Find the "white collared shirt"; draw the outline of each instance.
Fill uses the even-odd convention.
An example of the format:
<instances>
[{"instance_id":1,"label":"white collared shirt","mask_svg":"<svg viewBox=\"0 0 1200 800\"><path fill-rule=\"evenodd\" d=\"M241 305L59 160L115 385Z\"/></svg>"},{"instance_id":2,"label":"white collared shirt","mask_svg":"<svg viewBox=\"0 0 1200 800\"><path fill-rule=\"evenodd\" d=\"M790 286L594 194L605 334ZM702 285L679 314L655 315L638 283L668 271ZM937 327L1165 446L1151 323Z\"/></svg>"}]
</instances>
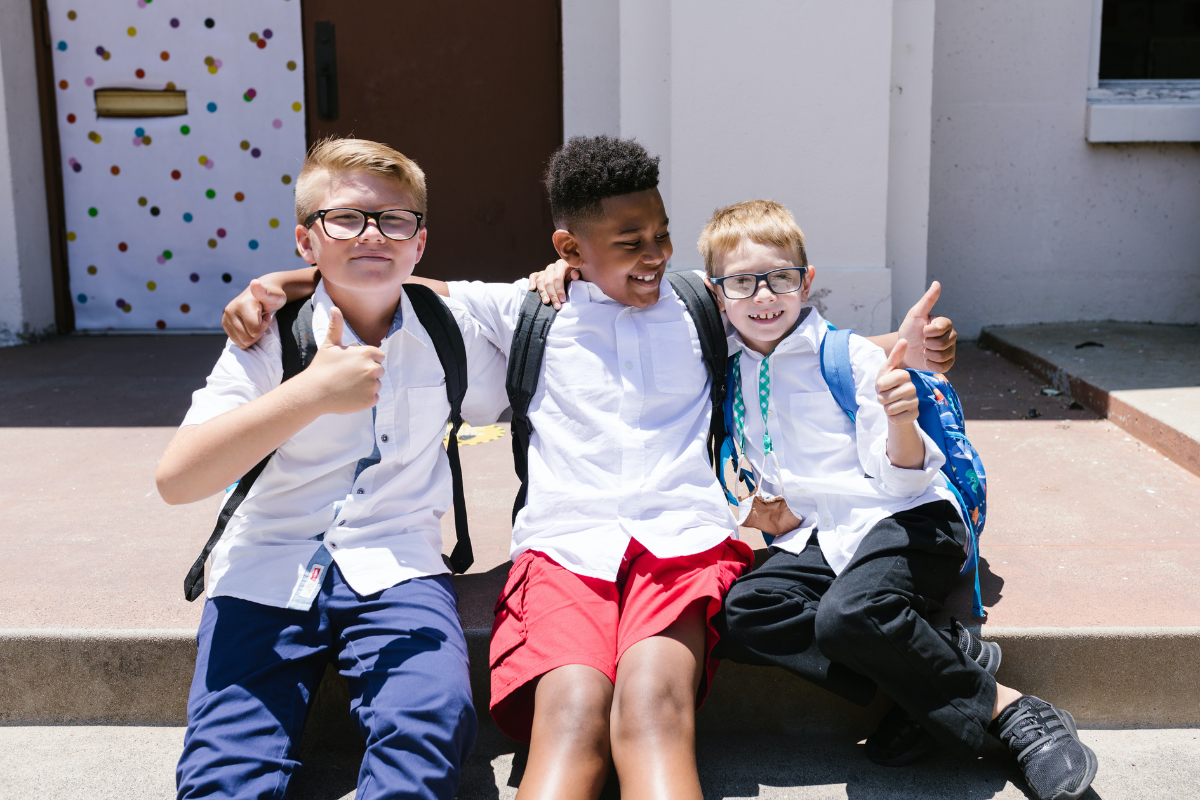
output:
<instances>
[{"instance_id":1,"label":"white collared shirt","mask_svg":"<svg viewBox=\"0 0 1200 800\"><path fill-rule=\"evenodd\" d=\"M387 360L374 422L371 409L344 415L324 414L280 446L229 523L211 558L207 584L209 597L230 596L284 608L317 549L327 547L354 592L371 595L410 578L447 573L442 557L440 518L451 504L451 474L442 442L449 414L444 375L430 336L420 324L406 294L401 294L401 326L380 344ZM183 425L199 424L266 394L282 381L281 343L274 319L267 334L248 351L228 342L204 388L195 392ZM463 334L468 361L468 389L461 412L471 424L490 424L506 406L504 360L461 305L450 300L449 307ZM314 294L313 333L318 343L327 337L332 303L322 282ZM380 461L355 475L359 460L371 456L378 445ZM341 340L345 346L362 345L347 323Z\"/></svg>"},{"instance_id":2,"label":"white collared shirt","mask_svg":"<svg viewBox=\"0 0 1200 800\"><path fill-rule=\"evenodd\" d=\"M853 423L835 401L820 371L820 345L827 331L826 322L814 308L809 308L795 329L768 357L770 385L767 425L779 467L778 473L773 459L764 459L763 444L764 421L758 400L759 370L764 357L745 346L735 330L730 338L730 353L738 352L745 403L745 454L764 479L764 490L772 496L782 493L791 511L803 522L800 528L776 538L772 545L793 553L802 552L815 528L823 555L836 574L842 572L871 528L887 516L938 500L949 500L958 507L939 470L946 459L931 439L918 427L925 449L924 468L912 470L893 467L886 453L887 418L875 392L876 375L886 360L882 349L858 335L850 337L850 356L859 410Z\"/></svg>"},{"instance_id":3,"label":"white collared shirt","mask_svg":"<svg viewBox=\"0 0 1200 800\"><path fill-rule=\"evenodd\" d=\"M542 551L573 573L614 581L631 537L660 558L700 553L738 533L705 451L711 413L708 376L694 325L683 303L663 279L658 302L642 310L615 302L590 283L575 280L568 288L569 297L550 328L540 379L528 411L533 430L529 450L527 503L515 521L510 555L514 560L527 549ZM462 301L484 328L490 340L507 355L528 283L524 278L513 284L451 282L451 296Z\"/></svg>"}]
</instances>

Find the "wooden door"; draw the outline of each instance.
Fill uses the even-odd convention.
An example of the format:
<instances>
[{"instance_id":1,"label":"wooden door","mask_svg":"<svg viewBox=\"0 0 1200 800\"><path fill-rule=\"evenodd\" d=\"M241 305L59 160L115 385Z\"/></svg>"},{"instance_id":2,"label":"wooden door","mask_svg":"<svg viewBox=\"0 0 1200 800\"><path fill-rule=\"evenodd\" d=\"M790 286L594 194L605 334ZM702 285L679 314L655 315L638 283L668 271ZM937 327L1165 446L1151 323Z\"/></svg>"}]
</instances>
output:
<instances>
[{"instance_id":1,"label":"wooden door","mask_svg":"<svg viewBox=\"0 0 1200 800\"><path fill-rule=\"evenodd\" d=\"M384 142L414 159L425 170L428 186L428 248L418 268L419 275L447 279L513 280L554 260L550 212L541 180L549 156L562 143L562 110L560 20L558 0L456 0L418 3L399 0L303 0L308 139L312 142L329 135L360 137Z\"/></svg>"}]
</instances>

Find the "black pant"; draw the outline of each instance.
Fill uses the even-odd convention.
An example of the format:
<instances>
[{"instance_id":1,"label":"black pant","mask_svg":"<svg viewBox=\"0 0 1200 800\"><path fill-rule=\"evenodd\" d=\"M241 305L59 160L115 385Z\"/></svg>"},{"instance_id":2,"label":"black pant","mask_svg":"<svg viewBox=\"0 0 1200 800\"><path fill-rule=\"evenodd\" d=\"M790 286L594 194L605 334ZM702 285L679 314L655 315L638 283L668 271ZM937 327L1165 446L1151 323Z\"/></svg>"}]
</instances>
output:
<instances>
[{"instance_id":1,"label":"black pant","mask_svg":"<svg viewBox=\"0 0 1200 800\"><path fill-rule=\"evenodd\" d=\"M938 610L957 581L968 531L951 503L941 500L893 515L874 525L843 572L837 576L822 555L815 532L800 555L773 548L766 563L734 583L717 622L722 637L716 655L743 663L779 666L860 705L868 704L879 686L953 753L969 756L981 748L997 693L994 679L926 622L929 614Z\"/></svg>"}]
</instances>

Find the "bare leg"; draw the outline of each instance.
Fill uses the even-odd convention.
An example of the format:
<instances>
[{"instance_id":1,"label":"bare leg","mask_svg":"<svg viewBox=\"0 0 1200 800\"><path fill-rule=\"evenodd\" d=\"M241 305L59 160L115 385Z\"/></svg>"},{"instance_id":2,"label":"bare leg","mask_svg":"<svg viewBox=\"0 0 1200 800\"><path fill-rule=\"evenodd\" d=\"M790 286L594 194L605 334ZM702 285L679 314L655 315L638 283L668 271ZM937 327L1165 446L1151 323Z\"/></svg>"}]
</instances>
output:
<instances>
[{"instance_id":1,"label":"bare leg","mask_svg":"<svg viewBox=\"0 0 1200 800\"><path fill-rule=\"evenodd\" d=\"M530 750L526 768L517 794L518 800L537 800L544 797L559 800L595 800L603 788L608 772L610 759L609 718L613 695L613 685L605 674L589 666L567 665L553 670L542 676L535 690L535 706Z\"/></svg>"},{"instance_id":2,"label":"bare leg","mask_svg":"<svg viewBox=\"0 0 1200 800\"><path fill-rule=\"evenodd\" d=\"M1005 708L1020 698L1023 695L1018 691L997 683L996 686L996 698L992 714L992 720L996 719L1003 710Z\"/></svg>"},{"instance_id":3,"label":"bare leg","mask_svg":"<svg viewBox=\"0 0 1200 800\"><path fill-rule=\"evenodd\" d=\"M623 800L640 800L652 798L682 798L702 800L695 755L695 697L703 671L707 625L704 613L706 601L693 604L678 620L662 633L639 642L626 651L618 666L612 711L612 754L619 778Z\"/></svg>"}]
</instances>

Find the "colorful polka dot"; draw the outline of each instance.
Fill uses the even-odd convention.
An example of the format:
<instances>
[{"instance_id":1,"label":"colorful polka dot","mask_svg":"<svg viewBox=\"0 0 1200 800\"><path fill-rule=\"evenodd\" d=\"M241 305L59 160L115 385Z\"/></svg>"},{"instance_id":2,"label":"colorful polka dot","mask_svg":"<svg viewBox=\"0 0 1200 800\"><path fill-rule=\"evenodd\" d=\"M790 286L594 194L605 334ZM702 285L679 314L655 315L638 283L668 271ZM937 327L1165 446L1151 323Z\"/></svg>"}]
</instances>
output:
<instances>
[{"instance_id":1,"label":"colorful polka dot","mask_svg":"<svg viewBox=\"0 0 1200 800\"><path fill-rule=\"evenodd\" d=\"M210 248L216 248L218 243L216 239L211 238L206 242Z\"/></svg>"},{"instance_id":2,"label":"colorful polka dot","mask_svg":"<svg viewBox=\"0 0 1200 800\"><path fill-rule=\"evenodd\" d=\"M267 43L265 39L259 39L257 43L256 42L256 47L260 49L265 49Z\"/></svg>"},{"instance_id":3,"label":"colorful polka dot","mask_svg":"<svg viewBox=\"0 0 1200 800\"><path fill-rule=\"evenodd\" d=\"M221 277L223 282L228 283L232 282L232 275L229 273L223 273Z\"/></svg>"},{"instance_id":4,"label":"colorful polka dot","mask_svg":"<svg viewBox=\"0 0 1200 800\"><path fill-rule=\"evenodd\" d=\"M163 250L162 256L168 261L172 259L173 255L172 251L168 250Z\"/></svg>"},{"instance_id":5,"label":"colorful polka dot","mask_svg":"<svg viewBox=\"0 0 1200 800\"><path fill-rule=\"evenodd\" d=\"M289 71L294 71L297 67L297 63L293 60L289 60L286 65L286 66Z\"/></svg>"},{"instance_id":6,"label":"colorful polka dot","mask_svg":"<svg viewBox=\"0 0 1200 800\"><path fill-rule=\"evenodd\" d=\"M148 201L146 197L142 196L144 197L139 197L137 201L138 205L143 207L147 205Z\"/></svg>"},{"instance_id":7,"label":"colorful polka dot","mask_svg":"<svg viewBox=\"0 0 1200 800\"><path fill-rule=\"evenodd\" d=\"M156 282L152 281L148 281L146 285L147 289L151 291L156 290L157 286Z\"/></svg>"},{"instance_id":8,"label":"colorful polka dot","mask_svg":"<svg viewBox=\"0 0 1200 800\"><path fill-rule=\"evenodd\" d=\"M116 300L116 306L119 308L123 308L126 304L123 298L120 298Z\"/></svg>"},{"instance_id":9,"label":"colorful polka dot","mask_svg":"<svg viewBox=\"0 0 1200 800\"><path fill-rule=\"evenodd\" d=\"M207 111L211 113L217 111L217 104L214 102L209 102L206 107Z\"/></svg>"},{"instance_id":10,"label":"colorful polka dot","mask_svg":"<svg viewBox=\"0 0 1200 800\"><path fill-rule=\"evenodd\" d=\"M279 220L275 218L271 218L268 223L271 228L278 228L279 224Z\"/></svg>"},{"instance_id":11,"label":"colorful polka dot","mask_svg":"<svg viewBox=\"0 0 1200 800\"><path fill-rule=\"evenodd\" d=\"M111 52L105 50L102 55L102 59L105 61L110 60L111 56Z\"/></svg>"},{"instance_id":12,"label":"colorful polka dot","mask_svg":"<svg viewBox=\"0 0 1200 800\"><path fill-rule=\"evenodd\" d=\"M131 37L136 36L137 31L135 27L131 26L127 29L127 34Z\"/></svg>"},{"instance_id":13,"label":"colorful polka dot","mask_svg":"<svg viewBox=\"0 0 1200 800\"><path fill-rule=\"evenodd\" d=\"M135 129L135 136L140 137L138 138L145 136L145 131L143 127L139 127Z\"/></svg>"},{"instance_id":14,"label":"colorful polka dot","mask_svg":"<svg viewBox=\"0 0 1200 800\"><path fill-rule=\"evenodd\" d=\"M194 217L190 212L185 212L183 215L183 220L185 223L189 223L193 221Z\"/></svg>"},{"instance_id":15,"label":"colorful polka dot","mask_svg":"<svg viewBox=\"0 0 1200 800\"><path fill-rule=\"evenodd\" d=\"M141 138L142 145L150 145L152 141L151 137L148 135L146 135Z\"/></svg>"},{"instance_id":16,"label":"colorful polka dot","mask_svg":"<svg viewBox=\"0 0 1200 800\"><path fill-rule=\"evenodd\" d=\"M181 177L181 172L178 170L174 170L170 173L172 180L179 180Z\"/></svg>"},{"instance_id":17,"label":"colorful polka dot","mask_svg":"<svg viewBox=\"0 0 1200 800\"><path fill-rule=\"evenodd\" d=\"M93 275L97 274L98 270L96 266L92 265L88 265L87 270L88 274Z\"/></svg>"},{"instance_id":18,"label":"colorful polka dot","mask_svg":"<svg viewBox=\"0 0 1200 800\"><path fill-rule=\"evenodd\" d=\"M278 119L272 120L272 127L278 130L282 127L282 120Z\"/></svg>"},{"instance_id":19,"label":"colorful polka dot","mask_svg":"<svg viewBox=\"0 0 1200 800\"><path fill-rule=\"evenodd\" d=\"M266 39L271 39L273 36L273 31L269 28L264 30L262 36Z\"/></svg>"},{"instance_id":20,"label":"colorful polka dot","mask_svg":"<svg viewBox=\"0 0 1200 800\"><path fill-rule=\"evenodd\" d=\"M292 104L292 110L295 112L299 112L302 108L302 104L298 101Z\"/></svg>"},{"instance_id":21,"label":"colorful polka dot","mask_svg":"<svg viewBox=\"0 0 1200 800\"><path fill-rule=\"evenodd\" d=\"M286 185L290 184L292 180L291 176L287 174L284 174L281 179L283 184Z\"/></svg>"},{"instance_id":22,"label":"colorful polka dot","mask_svg":"<svg viewBox=\"0 0 1200 800\"><path fill-rule=\"evenodd\" d=\"M210 29L214 27L215 21L211 18L206 18L204 22L205 27Z\"/></svg>"},{"instance_id":23,"label":"colorful polka dot","mask_svg":"<svg viewBox=\"0 0 1200 800\"><path fill-rule=\"evenodd\" d=\"M216 195L215 190L209 189L205 191L205 196L210 199L214 199Z\"/></svg>"},{"instance_id":24,"label":"colorful polka dot","mask_svg":"<svg viewBox=\"0 0 1200 800\"><path fill-rule=\"evenodd\" d=\"M67 115L66 119L69 124L74 124L76 120L76 114L71 113Z\"/></svg>"},{"instance_id":25,"label":"colorful polka dot","mask_svg":"<svg viewBox=\"0 0 1200 800\"><path fill-rule=\"evenodd\" d=\"M101 135L94 131L90 131L87 138L94 143L100 143L102 139Z\"/></svg>"},{"instance_id":26,"label":"colorful polka dot","mask_svg":"<svg viewBox=\"0 0 1200 800\"><path fill-rule=\"evenodd\" d=\"M177 87L174 82L167 82L164 88L169 91L175 91Z\"/></svg>"},{"instance_id":27,"label":"colorful polka dot","mask_svg":"<svg viewBox=\"0 0 1200 800\"><path fill-rule=\"evenodd\" d=\"M73 10L69 10L67 13L67 19L74 21L77 17L77 13Z\"/></svg>"},{"instance_id":28,"label":"colorful polka dot","mask_svg":"<svg viewBox=\"0 0 1200 800\"><path fill-rule=\"evenodd\" d=\"M126 242L121 242L117 245L120 252L125 252L128 250L128 246Z\"/></svg>"},{"instance_id":29,"label":"colorful polka dot","mask_svg":"<svg viewBox=\"0 0 1200 800\"><path fill-rule=\"evenodd\" d=\"M155 206L150 208L150 214L153 216L157 216L161 213L159 207Z\"/></svg>"},{"instance_id":30,"label":"colorful polka dot","mask_svg":"<svg viewBox=\"0 0 1200 800\"><path fill-rule=\"evenodd\" d=\"M156 326L159 330L164 329L168 326L165 321L160 319L155 322Z\"/></svg>"},{"instance_id":31,"label":"colorful polka dot","mask_svg":"<svg viewBox=\"0 0 1200 800\"><path fill-rule=\"evenodd\" d=\"M66 237L69 242L72 242L76 240L76 233L68 231Z\"/></svg>"},{"instance_id":32,"label":"colorful polka dot","mask_svg":"<svg viewBox=\"0 0 1200 800\"><path fill-rule=\"evenodd\" d=\"M248 150L250 147L250 142L246 140L242 140L239 145L242 150Z\"/></svg>"},{"instance_id":33,"label":"colorful polka dot","mask_svg":"<svg viewBox=\"0 0 1200 800\"><path fill-rule=\"evenodd\" d=\"M138 137L133 137L132 142L133 146L138 147L142 146L142 139Z\"/></svg>"},{"instance_id":34,"label":"colorful polka dot","mask_svg":"<svg viewBox=\"0 0 1200 800\"><path fill-rule=\"evenodd\" d=\"M109 169L112 175L116 176L120 174L120 169L118 165L114 165Z\"/></svg>"},{"instance_id":35,"label":"colorful polka dot","mask_svg":"<svg viewBox=\"0 0 1200 800\"><path fill-rule=\"evenodd\" d=\"M94 207L90 207L87 212L90 217L96 217L98 214L98 209Z\"/></svg>"},{"instance_id":36,"label":"colorful polka dot","mask_svg":"<svg viewBox=\"0 0 1200 800\"><path fill-rule=\"evenodd\" d=\"M208 159L206 155L200 155L198 158L198 163L203 166L207 163Z\"/></svg>"},{"instance_id":37,"label":"colorful polka dot","mask_svg":"<svg viewBox=\"0 0 1200 800\"><path fill-rule=\"evenodd\" d=\"M242 202L245 198L244 193L239 191L234 194L234 199L238 202Z\"/></svg>"},{"instance_id":38,"label":"colorful polka dot","mask_svg":"<svg viewBox=\"0 0 1200 800\"><path fill-rule=\"evenodd\" d=\"M227 234L226 229L222 228L218 228L216 233L219 238L225 238Z\"/></svg>"},{"instance_id":39,"label":"colorful polka dot","mask_svg":"<svg viewBox=\"0 0 1200 800\"><path fill-rule=\"evenodd\" d=\"M135 72L136 77L139 79L143 79L146 73L145 73L144 69L139 68Z\"/></svg>"},{"instance_id":40,"label":"colorful polka dot","mask_svg":"<svg viewBox=\"0 0 1200 800\"><path fill-rule=\"evenodd\" d=\"M170 55L168 51L162 51L160 54L160 58L163 62L170 60Z\"/></svg>"},{"instance_id":41,"label":"colorful polka dot","mask_svg":"<svg viewBox=\"0 0 1200 800\"><path fill-rule=\"evenodd\" d=\"M259 246L259 242L255 239L251 239L248 243L249 248L252 250L257 250Z\"/></svg>"},{"instance_id":42,"label":"colorful polka dot","mask_svg":"<svg viewBox=\"0 0 1200 800\"><path fill-rule=\"evenodd\" d=\"M259 39L259 35L255 32L251 32L249 35L249 41L253 43L257 42Z\"/></svg>"},{"instance_id":43,"label":"colorful polka dot","mask_svg":"<svg viewBox=\"0 0 1200 800\"><path fill-rule=\"evenodd\" d=\"M191 130L188 125L182 125L180 129L181 134L186 136L186 135L190 134Z\"/></svg>"},{"instance_id":44,"label":"colorful polka dot","mask_svg":"<svg viewBox=\"0 0 1200 800\"><path fill-rule=\"evenodd\" d=\"M81 293L76 298L79 303L83 304L87 302L87 296Z\"/></svg>"},{"instance_id":45,"label":"colorful polka dot","mask_svg":"<svg viewBox=\"0 0 1200 800\"><path fill-rule=\"evenodd\" d=\"M181 304L180 309L182 313L186 314L190 312L190 305L186 304Z\"/></svg>"},{"instance_id":46,"label":"colorful polka dot","mask_svg":"<svg viewBox=\"0 0 1200 800\"><path fill-rule=\"evenodd\" d=\"M56 48L60 51L65 51L69 48L65 41L59 41Z\"/></svg>"},{"instance_id":47,"label":"colorful polka dot","mask_svg":"<svg viewBox=\"0 0 1200 800\"><path fill-rule=\"evenodd\" d=\"M257 95L257 91L253 88L249 88L243 95L244 99L248 102L252 101Z\"/></svg>"},{"instance_id":48,"label":"colorful polka dot","mask_svg":"<svg viewBox=\"0 0 1200 800\"><path fill-rule=\"evenodd\" d=\"M251 149L250 153L253 158L259 158L261 155L261 151L258 147Z\"/></svg>"},{"instance_id":49,"label":"colorful polka dot","mask_svg":"<svg viewBox=\"0 0 1200 800\"><path fill-rule=\"evenodd\" d=\"M58 85L61 90L65 90L69 87L68 81L64 80L60 80Z\"/></svg>"},{"instance_id":50,"label":"colorful polka dot","mask_svg":"<svg viewBox=\"0 0 1200 800\"><path fill-rule=\"evenodd\" d=\"M180 23L179 18L172 18L169 23L172 28L178 28Z\"/></svg>"},{"instance_id":51,"label":"colorful polka dot","mask_svg":"<svg viewBox=\"0 0 1200 800\"><path fill-rule=\"evenodd\" d=\"M86 86L91 87L94 85L94 80L91 76L87 76L84 81Z\"/></svg>"},{"instance_id":52,"label":"colorful polka dot","mask_svg":"<svg viewBox=\"0 0 1200 800\"><path fill-rule=\"evenodd\" d=\"M123 306L122 310L126 313L127 313L131 312L132 308L132 306L128 303L127 303Z\"/></svg>"},{"instance_id":53,"label":"colorful polka dot","mask_svg":"<svg viewBox=\"0 0 1200 800\"><path fill-rule=\"evenodd\" d=\"M196 273L191 273L189 276L189 280L194 283L199 282L200 276Z\"/></svg>"}]
</instances>

